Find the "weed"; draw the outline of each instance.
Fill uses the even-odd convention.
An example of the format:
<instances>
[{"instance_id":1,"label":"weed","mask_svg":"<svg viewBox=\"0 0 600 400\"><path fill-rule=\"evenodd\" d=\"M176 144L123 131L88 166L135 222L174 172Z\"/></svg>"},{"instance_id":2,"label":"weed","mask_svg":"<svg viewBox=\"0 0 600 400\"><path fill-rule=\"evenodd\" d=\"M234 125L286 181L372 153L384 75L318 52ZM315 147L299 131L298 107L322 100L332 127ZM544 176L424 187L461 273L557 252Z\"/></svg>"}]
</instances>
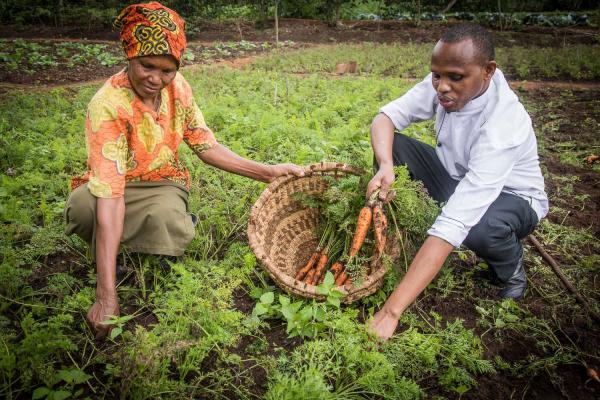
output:
<instances>
[{"instance_id":1,"label":"weed","mask_svg":"<svg viewBox=\"0 0 600 400\"><path fill-rule=\"evenodd\" d=\"M258 320L259 317L268 318L283 317L287 322L287 332L290 338L297 336L312 338L324 332L327 327L327 317L333 308L340 308L340 300L343 295L336 287L332 273L328 271L325 276L323 283L317 286L317 293L327 297L325 302L318 302L314 300L309 303L302 301L291 302L289 297L282 295L278 297L279 304L274 303L275 298L274 293L269 291L261 294L252 312L252 317Z\"/></svg>"}]
</instances>

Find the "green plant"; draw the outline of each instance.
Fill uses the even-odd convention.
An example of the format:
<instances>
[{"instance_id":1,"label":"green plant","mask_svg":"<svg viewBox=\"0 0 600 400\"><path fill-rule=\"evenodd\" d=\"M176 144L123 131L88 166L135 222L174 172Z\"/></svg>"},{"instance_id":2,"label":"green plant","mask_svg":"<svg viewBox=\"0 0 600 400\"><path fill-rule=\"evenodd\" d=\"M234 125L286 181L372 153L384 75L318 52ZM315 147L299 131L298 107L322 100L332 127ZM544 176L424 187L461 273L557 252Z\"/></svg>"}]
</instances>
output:
<instances>
[{"instance_id":1,"label":"green plant","mask_svg":"<svg viewBox=\"0 0 600 400\"><path fill-rule=\"evenodd\" d=\"M85 373L79 369L74 369L68 370L62 369L56 373L52 383L48 386L39 387L34 390L32 395L32 399L63 400L69 398L77 398L83 395L85 389L81 388L75 390L75 386L83 384L90 380L92 376ZM61 382L63 382L59 388L54 387Z\"/></svg>"},{"instance_id":2,"label":"green plant","mask_svg":"<svg viewBox=\"0 0 600 400\"><path fill-rule=\"evenodd\" d=\"M123 316L113 316L104 322L104 324L113 326L110 331L109 338L114 341L118 337L123 333L124 324L129 321L135 317L135 315L127 315Z\"/></svg>"},{"instance_id":3,"label":"green plant","mask_svg":"<svg viewBox=\"0 0 600 400\"><path fill-rule=\"evenodd\" d=\"M476 381L471 374L490 374L494 372L493 364L483 358L483 345L477 336L471 331L464 328L461 319L449 324L445 328L440 325L440 318L433 313L435 324L431 333L422 333L413 328L392 340L384 348L385 357L392 362L399 372L416 380L429 376L436 376L441 386L461 395L476 385Z\"/></svg>"},{"instance_id":4,"label":"green plant","mask_svg":"<svg viewBox=\"0 0 600 400\"><path fill-rule=\"evenodd\" d=\"M340 308L340 300L343 295L336 287L332 273L327 271L323 282L317 286L317 293L326 297L325 302L319 302L315 300L308 302L300 300L292 302L289 297L282 295L278 296L278 304L274 303L275 297L272 291L262 293L252 312L253 318L258 319L259 317L266 318L283 317L287 322L287 327L286 331L290 338L297 336L313 338L317 336L327 328L327 317L333 308Z\"/></svg>"}]
</instances>

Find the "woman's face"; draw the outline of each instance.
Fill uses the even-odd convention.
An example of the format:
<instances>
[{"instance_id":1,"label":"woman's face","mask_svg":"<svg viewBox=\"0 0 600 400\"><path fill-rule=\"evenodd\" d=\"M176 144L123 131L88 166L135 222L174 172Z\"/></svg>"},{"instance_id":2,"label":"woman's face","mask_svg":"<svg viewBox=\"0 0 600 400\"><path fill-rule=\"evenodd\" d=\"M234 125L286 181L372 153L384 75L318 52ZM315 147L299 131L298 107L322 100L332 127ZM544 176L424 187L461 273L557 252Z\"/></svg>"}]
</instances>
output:
<instances>
[{"instance_id":1,"label":"woman's face","mask_svg":"<svg viewBox=\"0 0 600 400\"><path fill-rule=\"evenodd\" d=\"M173 57L168 55L152 55L134 58L129 60L128 76L134 90L143 100L151 99L155 99L163 88L169 84L175 77L178 69L177 63Z\"/></svg>"}]
</instances>

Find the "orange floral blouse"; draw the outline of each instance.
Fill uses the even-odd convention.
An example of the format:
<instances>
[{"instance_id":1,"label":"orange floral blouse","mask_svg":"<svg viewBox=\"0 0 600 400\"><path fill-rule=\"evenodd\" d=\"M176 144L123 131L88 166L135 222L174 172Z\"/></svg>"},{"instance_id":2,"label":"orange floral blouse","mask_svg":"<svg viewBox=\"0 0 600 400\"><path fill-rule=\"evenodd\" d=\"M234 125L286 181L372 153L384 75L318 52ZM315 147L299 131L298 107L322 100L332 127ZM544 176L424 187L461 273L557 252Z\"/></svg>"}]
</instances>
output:
<instances>
[{"instance_id":1,"label":"orange floral blouse","mask_svg":"<svg viewBox=\"0 0 600 400\"><path fill-rule=\"evenodd\" d=\"M127 76L127 72L124 70L112 76L94 96L88 106L85 128L88 157L87 161L88 171L83 175L72 179L71 184L72 190L87 182L89 190L94 196L104 198L117 198L123 196L126 182L135 181L157 181L167 179L180 184L189 189L189 173L179 161L177 149L182 140L198 154L214 146L217 142L212 132L206 125L202 114L195 102L191 88L182 75L178 72L172 82L161 91L161 102L158 112L149 108L135 94Z\"/></svg>"}]
</instances>

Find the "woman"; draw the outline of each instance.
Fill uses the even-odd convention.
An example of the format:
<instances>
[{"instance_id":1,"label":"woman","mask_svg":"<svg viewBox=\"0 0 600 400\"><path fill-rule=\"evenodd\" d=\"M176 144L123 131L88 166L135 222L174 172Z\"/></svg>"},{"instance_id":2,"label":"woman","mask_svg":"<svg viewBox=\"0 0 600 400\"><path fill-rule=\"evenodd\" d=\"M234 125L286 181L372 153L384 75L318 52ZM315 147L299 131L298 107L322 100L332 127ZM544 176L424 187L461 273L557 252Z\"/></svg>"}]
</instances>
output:
<instances>
[{"instance_id":1,"label":"woman","mask_svg":"<svg viewBox=\"0 0 600 400\"><path fill-rule=\"evenodd\" d=\"M223 170L264 182L270 182L279 176L288 174L303 175L302 169L294 164L265 165L240 157L216 141L194 100L190 86L178 71L186 43L183 20L176 12L156 2L131 5L124 9L115 21L128 61L127 68L111 77L95 95L89 104L86 119L87 159L88 169L85 174L72 180L73 191L68 199L65 212L67 234L77 234L90 244L97 264L97 279L96 300L87 314L88 321L100 339L108 333L109 327L103 323L112 315L119 315L116 287L116 260L121 242L128 251L176 256L181 255L194 236L194 222L187 210L189 173L178 161L177 149L182 139L202 161Z\"/></svg>"}]
</instances>

